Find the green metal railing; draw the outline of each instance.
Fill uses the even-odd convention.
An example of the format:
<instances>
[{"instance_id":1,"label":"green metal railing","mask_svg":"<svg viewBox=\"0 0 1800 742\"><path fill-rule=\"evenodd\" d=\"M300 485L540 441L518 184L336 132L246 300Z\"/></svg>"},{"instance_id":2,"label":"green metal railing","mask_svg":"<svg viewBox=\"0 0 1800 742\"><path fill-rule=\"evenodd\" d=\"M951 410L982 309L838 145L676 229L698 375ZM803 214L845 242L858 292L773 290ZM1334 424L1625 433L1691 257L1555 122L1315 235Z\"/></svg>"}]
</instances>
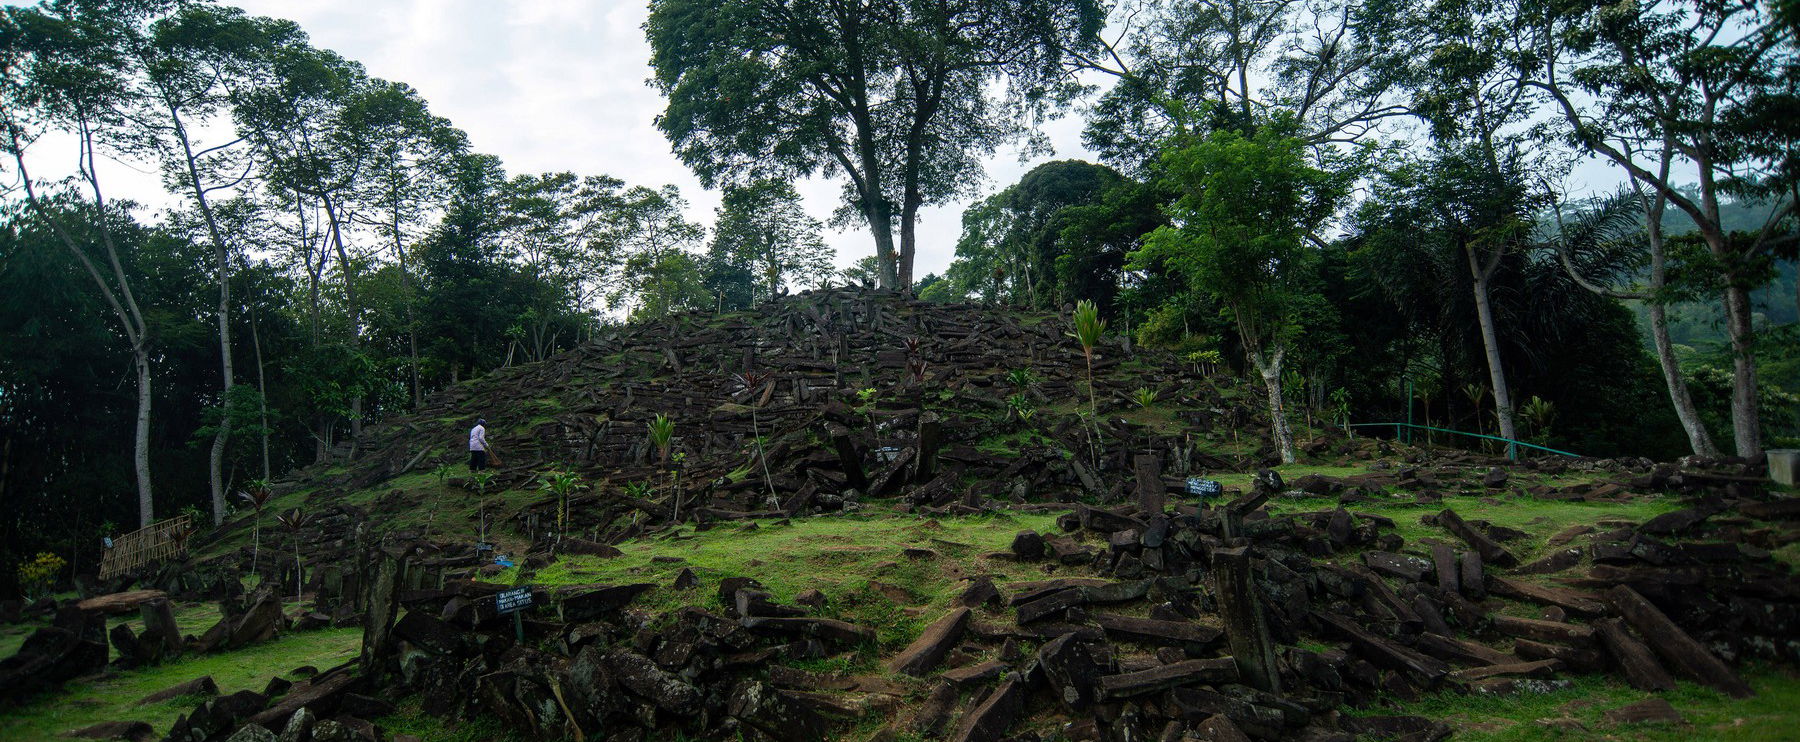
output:
<instances>
[{"instance_id":1,"label":"green metal railing","mask_svg":"<svg viewBox=\"0 0 1800 742\"><path fill-rule=\"evenodd\" d=\"M1400 439L1402 428L1423 430L1447 433L1503 442L1507 444L1509 458L1514 460L1518 458L1517 447L1525 447L1571 457L1580 457L1578 454L1500 437L1415 424L1408 422L1385 422L1381 423L1370 423L1350 424L1349 427L1392 427L1395 431L1396 439Z\"/></svg>"}]
</instances>

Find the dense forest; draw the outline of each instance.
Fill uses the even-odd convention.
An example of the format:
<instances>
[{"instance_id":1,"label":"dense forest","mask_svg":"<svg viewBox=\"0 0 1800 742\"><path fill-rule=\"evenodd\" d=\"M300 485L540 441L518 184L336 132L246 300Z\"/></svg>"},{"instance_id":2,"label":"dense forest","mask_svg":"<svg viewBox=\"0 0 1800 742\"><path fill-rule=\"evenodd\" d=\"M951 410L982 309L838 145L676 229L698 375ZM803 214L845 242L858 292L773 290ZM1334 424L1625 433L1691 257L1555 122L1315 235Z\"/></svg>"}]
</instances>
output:
<instances>
[{"instance_id":1,"label":"dense forest","mask_svg":"<svg viewBox=\"0 0 1800 742\"><path fill-rule=\"evenodd\" d=\"M0 564L48 549L91 561L101 539L183 511L211 523L246 505L235 494L299 468L355 459L363 429L463 380L587 343L606 324L654 321L671 313L742 311L787 292L855 282L937 301L1059 309L1089 300L1128 341L1257 380L1276 419L1336 424L1409 420L1598 456L1740 455L1800 445L1800 300L1795 269L1800 8L1786 1L1608 3L1541 0L1183 0L1120 2L654 0L650 5L651 82L668 100L656 123L676 153L722 200L710 226L692 222L677 188L588 172L509 173L410 88L314 44L295 23L188 0L52 0L0 10L0 482ZM1043 121L1081 115L1094 162L1055 159L985 194L982 165L1010 145L1034 151ZM844 185L835 223L870 235L870 256L841 272L792 183L817 176ZM953 262L941 275L914 276L919 209L971 199ZM107 160L159 173L173 206L160 212L114 197ZM1615 168L1616 191L1570 195L1570 172L1595 161ZM1292 461L1296 433L1275 425L1279 451Z\"/></svg>"}]
</instances>

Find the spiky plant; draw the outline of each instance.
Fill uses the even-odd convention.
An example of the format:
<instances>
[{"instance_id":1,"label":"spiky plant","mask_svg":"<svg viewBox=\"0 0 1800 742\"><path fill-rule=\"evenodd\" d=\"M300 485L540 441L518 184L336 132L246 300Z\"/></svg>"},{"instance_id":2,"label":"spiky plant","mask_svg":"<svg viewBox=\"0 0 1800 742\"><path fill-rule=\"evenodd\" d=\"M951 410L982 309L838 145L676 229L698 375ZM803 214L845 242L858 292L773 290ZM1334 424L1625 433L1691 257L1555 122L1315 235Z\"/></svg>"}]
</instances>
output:
<instances>
[{"instance_id":1,"label":"spiky plant","mask_svg":"<svg viewBox=\"0 0 1800 742\"><path fill-rule=\"evenodd\" d=\"M1097 305L1089 300L1082 300L1076 306L1073 316L1074 331L1071 335L1076 338L1082 347L1087 368L1087 374L1090 397L1090 413L1097 418L1097 400L1092 369L1094 351L1104 332L1107 323L1100 317Z\"/></svg>"},{"instance_id":2,"label":"spiky plant","mask_svg":"<svg viewBox=\"0 0 1800 742\"><path fill-rule=\"evenodd\" d=\"M1133 395L1133 401L1142 409L1147 409L1154 405L1158 398L1159 394L1157 390L1145 388L1138 388Z\"/></svg>"},{"instance_id":3,"label":"spiky plant","mask_svg":"<svg viewBox=\"0 0 1800 742\"><path fill-rule=\"evenodd\" d=\"M660 463L667 465L675 426L673 421L666 415L658 413L648 426L648 432L650 443L657 449Z\"/></svg>"},{"instance_id":4,"label":"spiky plant","mask_svg":"<svg viewBox=\"0 0 1800 742\"><path fill-rule=\"evenodd\" d=\"M1010 370L1007 375L1008 380L1016 390L1023 392L1036 383L1037 379L1030 369L1026 368Z\"/></svg>"},{"instance_id":5,"label":"spiky plant","mask_svg":"<svg viewBox=\"0 0 1800 742\"><path fill-rule=\"evenodd\" d=\"M578 474L564 470L543 472L538 475L542 489L552 492L558 499L557 523L558 527L558 541L566 530L568 515L568 504L571 493L580 487L581 480Z\"/></svg>"},{"instance_id":6,"label":"spiky plant","mask_svg":"<svg viewBox=\"0 0 1800 742\"><path fill-rule=\"evenodd\" d=\"M247 482L244 490L238 493L238 497L252 506L254 511L253 528L253 558L251 574L256 574L259 560L260 544L260 521L263 508L272 496L272 491L269 481L262 479L252 479Z\"/></svg>"},{"instance_id":7,"label":"spiky plant","mask_svg":"<svg viewBox=\"0 0 1800 742\"><path fill-rule=\"evenodd\" d=\"M300 533L303 528L311 523L313 517L299 508L294 508L286 512L277 515L277 520L290 531L294 549L296 572L296 601L301 600L304 581L303 567L300 552Z\"/></svg>"}]
</instances>

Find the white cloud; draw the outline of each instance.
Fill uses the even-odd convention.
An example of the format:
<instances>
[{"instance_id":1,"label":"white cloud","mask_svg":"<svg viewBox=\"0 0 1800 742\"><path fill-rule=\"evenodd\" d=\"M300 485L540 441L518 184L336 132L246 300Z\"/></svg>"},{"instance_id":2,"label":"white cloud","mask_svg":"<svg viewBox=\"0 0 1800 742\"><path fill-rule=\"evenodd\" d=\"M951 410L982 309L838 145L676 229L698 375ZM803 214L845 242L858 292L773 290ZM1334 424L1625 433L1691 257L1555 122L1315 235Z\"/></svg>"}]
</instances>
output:
<instances>
[{"instance_id":1,"label":"white cloud","mask_svg":"<svg viewBox=\"0 0 1800 742\"><path fill-rule=\"evenodd\" d=\"M677 184L690 202L690 218L710 224L720 195L703 190L691 172L675 157L653 121L665 102L648 83L650 50L641 27L647 16L647 4L641 1L596 3L579 0L410 0L373 3L366 0L240 0L236 4L253 14L292 18L308 32L314 44L363 63L373 75L416 87L436 112L467 132L475 149L499 156L511 173L569 170L581 174L608 174L635 185ZM942 271L951 260L966 201L921 211L915 275ZM839 181L815 181L796 184L810 213L824 221L838 205L841 189ZM827 241L838 249L838 265L849 265L874 250L866 229L827 234ZM988 190L1013 182L1031 165L1018 165L1016 150L999 153L989 165ZM1049 127L1060 157L1081 157L1078 123L1068 119Z\"/></svg>"}]
</instances>

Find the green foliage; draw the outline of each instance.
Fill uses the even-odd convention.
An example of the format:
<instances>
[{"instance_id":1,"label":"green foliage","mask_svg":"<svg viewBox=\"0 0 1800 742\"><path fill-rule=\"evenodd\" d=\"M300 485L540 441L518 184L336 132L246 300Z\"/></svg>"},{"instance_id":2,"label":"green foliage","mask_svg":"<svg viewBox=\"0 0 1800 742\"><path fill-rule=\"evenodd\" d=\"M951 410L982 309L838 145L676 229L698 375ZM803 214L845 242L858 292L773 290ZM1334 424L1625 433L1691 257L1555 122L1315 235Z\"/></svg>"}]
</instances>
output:
<instances>
[{"instance_id":1,"label":"green foliage","mask_svg":"<svg viewBox=\"0 0 1800 742\"><path fill-rule=\"evenodd\" d=\"M1007 397L1005 401L1010 415L1011 415L1022 423L1029 424L1034 417L1037 411L1036 407L1028 396L1023 393L1015 393Z\"/></svg>"},{"instance_id":2,"label":"green foliage","mask_svg":"<svg viewBox=\"0 0 1800 742\"><path fill-rule=\"evenodd\" d=\"M1098 306L1094 302L1083 300L1076 305L1072 319L1074 331L1070 336L1075 338L1081 346L1085 355L1091 360L1093 350L1098 344L1106 327L1106 321L1100 318Z\"/></svg>"},{"instance_id":3,"label":"green foliage","mask_svg":"<svg viewBox=\"0 0 1800 742\"><path fill-rule=\"evenodd\" d=\"M1525 425L1533 442L1543 443L1547 442L1556 417L1556 409L1553 403L1534 395L1519 408L1520 419Z\"/></svg>"},{"instance_id":4,"label":"green foliage","mask_svg":"<svg viewBox=\"0 0 1800 742\"><path fill-rule=\"evenodd\" d=\"M1029 368L1020 368L1008 371L1007 376L1008 382L1017 390L1022 392L1033 386L1038 380L1035 374Z\"/></svg>"},{"instance_id":5,"label":"green foliage","mask_svg":"<svg viewBox=\"0 0 1800 742\"><path fill-rule=\"evenodd\" d=\"M1064 50L1086 47L1103 22L1099 7L1090 0L1021 4L990 0L953 6L904 0L883 7L878 16L865 4L766 4L745 0L656 0L646 25L655 84L669 101L656 123L707 187L823 173L846 176L845 215L868 224L876 240L880 286L894 289L911 282L911 254L899 255L892 238L893 223L911 224L918 209L965 193L980 172L980 161L1079 90L1059 65ZM1008 94L998 100L991 91L1003 88Z\"/></svg>"},{"instance_id":6,"label":"green foliage","mask_svg":"<svg viewBox=\"0 0 1800 742\"><path fill-rule=\"evenodd\" d=\"M470 481L475 487L478 495L483 496L487 495L487 489L496 475L492 469L482 469L472 473L470 477Z\"/></svg>"},{"instance_id":7,"label":"green foliage","mask_svg":"<svg viewBox=\"0 0 1800 742\"><path fill-rule=\"evenodd\" d=\"M1154 405L1158 398L1158 394L1157 390L1145 388L1138 388L1133 395L1133 401L1142 409L1148 409Z\"/></svg>"},{"instance_id":8,"label":"green foliage","mask_svg":"<svg viewBox=\"0 0 1800 742\"><path fill-rule=\"evenodd\" d=\"M554 494L558 500L557 519L557 527L559 536L566 531L570 495L582 487L581 477L575 472L564 470L552 470L538 473L540 488Z\"/></svg>"},{"instance_id":9,"label":"green foliage","mask_svg":"<svg viewBox=\"0 0 1800 742\"><path fill-rule=\"evenodd\" d=\"M17 568L17 576L21 589L27 596L36 597L47 593L63 570L68 566L66 560L54 554L43 552L31 559L20 563Z\"/></svg>"},{"instance_id":10,"label":"green foliage","mask_svg":"<svg viewBox=\"0 0 1800 742\"><path fill-rule=\"evenodd\" d=\"M660 462L667 464L669 460L670 447L674 434L675 426L673 421L664 414L659 413L648 424L648 434L650 442L657 450Z\"/></svg>"},{"instance_id":11,"label":"green foliage","mask_svg":"<svg viewBox=\"0 0 1800 742\"><path fill-rule=\"evenodd\" d=\"M712 241L706 262L707 284L723 309L747 309L752 302L751 294L767 299L777 298L787 285L808 288L820 286L833 275L832 250L821 238L822 225L806 213L792 184L785 180L760 180L741 187L726 188L716 215ZM746 280L748 292L734 288L733 280Z\"/></svg>"}]
</instances>

